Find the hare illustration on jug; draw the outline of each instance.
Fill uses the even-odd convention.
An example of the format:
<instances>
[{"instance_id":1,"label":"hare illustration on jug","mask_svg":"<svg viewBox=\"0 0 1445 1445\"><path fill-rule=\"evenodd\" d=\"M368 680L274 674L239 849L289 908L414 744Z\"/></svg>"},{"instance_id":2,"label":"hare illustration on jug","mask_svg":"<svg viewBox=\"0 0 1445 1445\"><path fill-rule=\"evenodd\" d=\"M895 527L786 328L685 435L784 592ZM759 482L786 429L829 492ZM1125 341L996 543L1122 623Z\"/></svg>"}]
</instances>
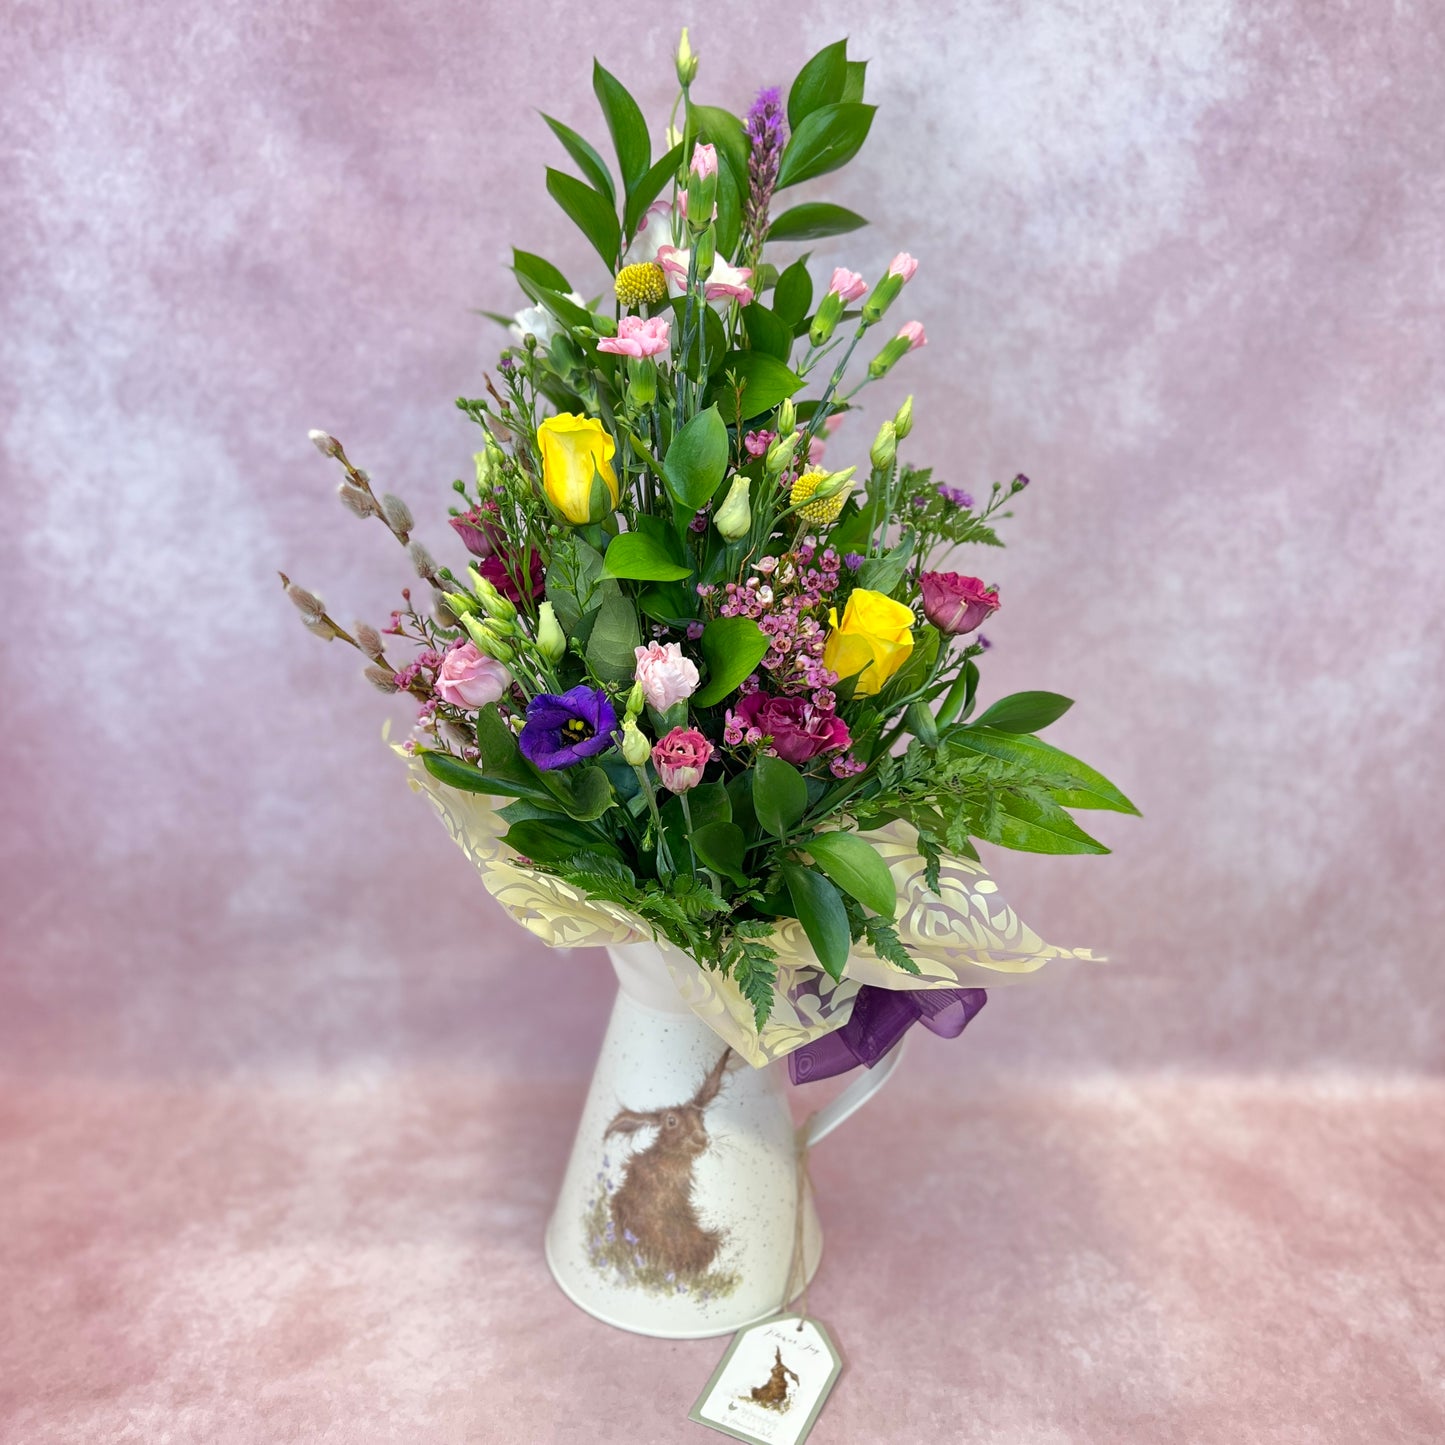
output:
<instances>
[{"instance_id":1,"label":"hare illustration on jug","mask_svg":"<svg viewBox=\"0 0 1445 1445\"><path fill-rule=\"evenodd\" d=\"M699 1215L694 1196L696 1162L713 1144L705 1124L705 1114L722 1090L730 1064L743 1062L726 1047L689 1100L649 1111L621 1108L608 1124L603 1137L632 1139L649 1130L653 1137L640 1147L635 1145L623 1164L621 1183L614 1190L607 1178L588 1212L587 1227L592 1240L592 1262L597 1267L615 1271L627 1282L658 1293L700 1292L704 1298L727 1295L737 1284L737 1276L714 1267L727 1241L726 1231L706 1226Z\"/></svg>"}]
</instances>

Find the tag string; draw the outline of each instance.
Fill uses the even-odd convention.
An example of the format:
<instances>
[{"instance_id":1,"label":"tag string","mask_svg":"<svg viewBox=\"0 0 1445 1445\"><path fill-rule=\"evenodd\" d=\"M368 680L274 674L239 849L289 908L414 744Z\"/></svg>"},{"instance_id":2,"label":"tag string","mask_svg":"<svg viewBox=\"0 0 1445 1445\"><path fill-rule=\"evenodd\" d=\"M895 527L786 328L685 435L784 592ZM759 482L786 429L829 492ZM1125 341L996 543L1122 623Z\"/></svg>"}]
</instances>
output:
<instances>
[{"instance_id":1,"label":"tag string","mask_svg":"<svg viewBox=\"0 0 1445 1445\"><path fill-rule=\"evenodd\" d=\"M800 1268L802 1275L797 1331L801 1331L807 1314L809 1280L804 1248L805 1209L811 1189L808 1139L815 1115L811 1115L795 1133L796 1177L796 1198L793 1242L784 1294L779 1311L786 1311L793 1296L795 1278Z\"/></svg>"}]
</instances>

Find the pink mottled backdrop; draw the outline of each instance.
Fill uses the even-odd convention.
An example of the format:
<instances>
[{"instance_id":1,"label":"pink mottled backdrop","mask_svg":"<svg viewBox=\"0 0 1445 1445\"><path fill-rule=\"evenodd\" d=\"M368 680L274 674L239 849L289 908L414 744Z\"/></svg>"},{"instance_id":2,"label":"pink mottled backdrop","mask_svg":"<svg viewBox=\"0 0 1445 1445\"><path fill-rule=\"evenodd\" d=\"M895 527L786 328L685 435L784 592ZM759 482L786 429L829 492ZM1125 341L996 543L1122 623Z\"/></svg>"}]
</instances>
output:
<instances>
[{"instance_id":1,"label":"pink mottled backdrop","mask_svg":"<svg viewBox=\"0 0 1445 1445\"><path fill-rule=\"evenodd\" d=\"M919 1047L877 1134L916 1129L901 1170L917 1225L961 1176L1028 1167L1024 1137L1072 1109L1102 1147L1175 1108L1187 1137L1271 1089L1283 1139L1321 1098L1382 1090L1433 1144L1406 1172L1441 1183L1441 863L1445 393L1445 13L1427 1L1323 6L1303 1L735 5L704 14L577 4L187 0L150 5L0 3L0 569L7 597L0 1038L9 1158L34 1232L11 1237L10 1346L24 1357L0 1389L17 1440L326 1438L391 1440L391 1427L276 1415L253 1437L224 1405L252 1336L185 1330L144 1289L157 1264L116 1265L149 1243L205 1311L257 1308L240 1254L213 1278L187 1273L169 1241L198 1219L266 1205L271 1168L305 1233L347 1213L295 1184L341 1148L316 1120L388 1130L396 1179L477 1144L437 1197L497 1199L501 1164L526 1193L487 1218L520 1302L542 1289L534 1246L611 990L601 955L551 956L503 920L378 742L386 709L346 654L308 639L275 583L276 566L322 592L338 617L383 618L403 573L382 530L349 520L304 433L324 426L422 517L440 515L475 440L450 398L477 390L502 334L470 308L512 309L508 246L542 251L590 291L606 279L544 191L542 164L565 164L535 106L603 139L586 76L595 52L664 117L676 25L692 19L704 98L737 108L846 31L881 111L860 161L812 188L872 217L870 230L814 246L818 263L875 272L900 245L923 258L906 307L926 322L931 346L898 368L884 401L917 393L913 455L975 492L1022 469L1034 478L1005 551L987 562L1005 597L984 679L989 695L1042 685L1080 700L1052 737L1110 773L1145 810L1143 822L1097 814L1111 860L990 856L1012 899L1047 937L1105 947L1122 966L1054 990L999 992L962 1044ZM1289 1416L1255 1404L1241 1377L1177 1364L1233 1308L1201 1272L1200 1337L1171 1336L1179 1377L1145 1400L1083 1372L1075 1413L985 1415L998 1440L1214 1439L1191 1391L1206 1377L1243 1417L1218 1439L1426 1439L1439 1419L1439 1363L1399 1339L1326 1370ZM344 1402L351 1295L352 1236L321 1283L274 1261L272 1347ZM510 1371L460 1326L455 1389L438 1415L405 1394L406 1351L375 1366L393 1423L443 1439L533 1438L487 1432ZM1308 1160L1297 1178L1227 1200L1268 1232L1322 1207ZM992 1098L998 1157L924 1169L940 1107L957 1132ZM1238 1371L1258 1367L1255 1332L1274 1336L1279 1293L1339 1257L1322 1241L1240 1327ZM1084 1333L1130 1303L1091 1274L1105 1243L1070 1274ZM1382 1371L1404 1414L1385 1434L1348 1425ZM616 1438L676 1439L672 1401L640 1423L620 1402ZM490 1150L464 1131L502 1110L523 1135L532 1109L547 1125ZM919 1278L890 1311L977 1314ZM1354 1124L1319 1125L1318 1165L1351 1168ZM1005 1270L977 1321L986 1342L1021 1291ZM1067 1340L1057 1359L1017 1356L1017 1386L1069 1374ZM881 1439L859 1389L831 1439ZM614 1339L564 1315L602 1378ZM831 1183L848 1196L868 1151L861 1132ZM706 1345L683 1357L682 1412L706 1373ZM923 1432L964 1418L938 1387ZM1126 1230L1132 1190L1121 1184L1102 1228ZM462 1307L444 1290L420 1312L432 1328ZM1235 1261L1236 1217L1202 1236ZM1391 1113L1379 1169L1407 1157ZM287 1154L265 1120L300 1110ZM368 1275L377 1321L402 1308ZM1011 1225L1009 1257L1027 1258L1032 1226ZM1184 1307L1154 1295L1161 1338ZM416 1145L414 1108L437 1126L435 1146ZM1397 1268L1404 1248L1363 1198ZM837 451L866 446L879 405ZM658 1360L624 1340L641 1381ZM184 1411L221 1401L205 1430ZM1110 1364L1132 1379L1155 1355ZM1019 1125L1014 1097L1044 1101Z\"/></svg>"}]
</instances>

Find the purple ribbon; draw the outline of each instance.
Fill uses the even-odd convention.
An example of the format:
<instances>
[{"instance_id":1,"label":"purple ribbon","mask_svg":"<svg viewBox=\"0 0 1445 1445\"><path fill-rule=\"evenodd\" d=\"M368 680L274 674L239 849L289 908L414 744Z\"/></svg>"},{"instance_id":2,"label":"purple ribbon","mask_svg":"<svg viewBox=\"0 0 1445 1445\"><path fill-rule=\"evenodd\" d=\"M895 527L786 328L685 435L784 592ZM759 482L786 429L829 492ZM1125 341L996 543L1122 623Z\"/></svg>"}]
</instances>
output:
<instances>
[{"instance_id":1,"label":"purple ribbon","mask_svg":"<svg viewBox=\"0 0 1445 1445\"><path fill-rule=\"evenodd\" d=\"M788 1055L790 1076L794 1085L842 1074L859 1065L870 1068L891 1049L917 1021L942 1038L956 1038L986 1003L987 991L978 988L895 990L863 985L857 993L848 1024L805 1045Z\"/></svg>"}]
</instances>

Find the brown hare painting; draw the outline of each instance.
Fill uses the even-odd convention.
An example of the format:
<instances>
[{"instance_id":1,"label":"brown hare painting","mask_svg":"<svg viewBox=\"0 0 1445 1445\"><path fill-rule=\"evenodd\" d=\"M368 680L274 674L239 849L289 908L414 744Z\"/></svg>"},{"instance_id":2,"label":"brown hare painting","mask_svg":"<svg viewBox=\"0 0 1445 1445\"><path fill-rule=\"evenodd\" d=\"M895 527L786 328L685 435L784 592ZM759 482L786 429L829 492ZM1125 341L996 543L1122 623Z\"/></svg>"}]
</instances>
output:
<instances>
[{"instance_id":1,"label":"brown hare painting","mask_svg":"<svg viewBox=\"0 0 1445 1445\"><path fill-rule=\"evenodd\" d=\"M703 1227L693 1202L694 1163L710 1146L703 1115L720 1093L733 1051L725 1049L689 1101L646 1112L623 1109L613 1118L604 1135L634 1135L648 1128L657 1131L649 1143L633 1152L626 1162L622 1183L610 1199L611 1218L615 1228L649 1264L671 1276L697 1278L712 1269L725 1238L719 1231Z\"/></svg>"}]
</instances>

